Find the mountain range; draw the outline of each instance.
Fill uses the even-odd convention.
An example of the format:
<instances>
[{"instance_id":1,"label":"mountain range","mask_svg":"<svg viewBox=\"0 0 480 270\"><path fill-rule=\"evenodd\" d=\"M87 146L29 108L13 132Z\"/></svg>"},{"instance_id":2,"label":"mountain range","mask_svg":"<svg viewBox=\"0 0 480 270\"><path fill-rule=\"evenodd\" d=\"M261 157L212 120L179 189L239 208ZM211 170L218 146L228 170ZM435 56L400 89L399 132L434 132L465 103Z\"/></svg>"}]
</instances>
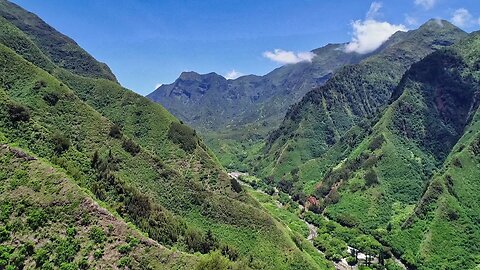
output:
<instances>
[{"instance_id":1,"label":"mountain range","mask_svg":"<svg viewBox=\"0 0 480 270\"><path fill-rule=\"evenodd\" d=\"M433 19L414 30L396 33L370 54L346 53L344 44L331 44L313 51L313 60L283 66L263 76L247 75L231 81L215 73L201 75L194 72L184 72L173 84L161 86L145 98L121 86L108 66L98 61L74 41L48 25L37 16L6 0L0 0L0 269L351 269L478 269L480 262L480 208L478 192L480 180L480 32L467 33L447 21Z\"/></svg>"},{"instance_id":2,"label":"mountain range","mask_svg":"<svg viewBox=\"0 0 480 270\"><path fill-rule=\"evenodd\" d=\"M248 75L232 80L228 80L222 76L215 73L203 74L192 72L184 72L174 83L162 85L146 97L161 104L180 119L200 132L208 144L219 157L221 162L224 166L238 169L244 162L238 148L247 149L258 143L269 132L276 128L281 122L283 116L291 105L297 102L309 91L313 88L324 84L337 69L345 65L357 63L368 55L353 53L346 53L344 49L345 44L330 44L312 51L315 55L312 60L283 66L263 76Z\"/></svg>"},{"instance_id":3,"label":"mountain range","mask_svg":"<svg viewBox=\"0 0 480 270\"><path fill-rule=\"evenodd\" d=\"M305 83L305 89L289 93L291 77L287 74L277 92L292 98L281 123L269 121L255 146L256 151L247 153L248 169L258 177L253 183L268 192L271 185L314 212L347 228L357 229L374 237L389 248L411 269L445 269L474 268L477 264L476 242L478 238L475 213L480 213L475 200L475 191L480 174L478 170L478 128L477 123L480 36L476 33L467 34L447 21L432 19L415 30L394 33L376 52L362 56L357 55L347 61L339 61L335 69L329 68L327 80L310 83L315 77L309 72L294 77ZM190 97L174 94L192 91L190 80L182 77L174 83L156 90L149 97L175 110L184 110L182 106L198 106L190 103ZM196 127L207 135L214 130L197 122L215 120L211 115L222 117L225 112L211 111L207 116L201 109L194 109L195 119L179 114L180 118ZM241 120L229 120L231 125L211 124L221 130L232 130L236 126L258 125L259 118ZM303 63L281 67L264 77L268 78L280 70L295 70L313 63ZM208 92L211 88L207 87L194 99L208 105ZM350 237L338 236L340 242L355 246L355 241ZM207 86L211 75L195 76ZM223 104L225 98L216 91L215 104ZM284 103L276 103L273 98L266 102L268 108ZM224 110L234 114L239 110L229 105ZM326 239L318 245L328 251L329 245ZM231 84L252 78L248 76L233 80ZM211 144L221 160L224 153ZM340 45L334 45L334 51L343 55ZM319 227L324 224L313 217ZM203 109L215 108L204 105ZM278 115L282 110L273 110ZM250 131L244 128L244 134Z\"/></svg>"}]
</instances>

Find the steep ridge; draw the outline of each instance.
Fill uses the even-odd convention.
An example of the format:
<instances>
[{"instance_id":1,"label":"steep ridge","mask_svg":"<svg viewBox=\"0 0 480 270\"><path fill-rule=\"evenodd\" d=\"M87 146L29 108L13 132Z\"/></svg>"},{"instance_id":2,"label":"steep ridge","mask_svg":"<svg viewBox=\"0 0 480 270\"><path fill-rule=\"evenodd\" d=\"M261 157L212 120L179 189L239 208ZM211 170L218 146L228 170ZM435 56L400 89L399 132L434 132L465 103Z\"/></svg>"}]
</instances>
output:
<instances>
[{"instance_id":1,"label":"steep ridge","mask_svg":"<svg viewBox=\"0 0 480 270\"><path fill-rule=\"evenodd\" d=\"M112 81L99 78L95 79L74 74L56 65L47 52L34 42L36 32L23 32L8 21L8 16L0 22L1 103L0 128L6 143L13 143L62 168L80 186L89 190L111 210L131 222L139 229L164 245L177 247L185 251L206 253L214 249L221 249L228 258L245 263L243 267L274 269L287 269L292 267L308 269L328 268L328 263L320 258L313 259L296 247L289 232L263 211L258 209L253 199L234 185L193 130L182 124L162 107L122 87Z\"/></svg>"},{"instance_id":2,"label":"steep ridge","mask_svg":"<svg viewBox=\"0 0 480 270\"><path fill-rule=\"evenodd\" d=\"M265 147L263 156L259 163L257 170L261 175L292 178L291 173L296 167L311 159L320 157L345 134L354 125L368 118L375 117L382 108L387 105L396 86L399 82L403 74L411 65L437 49L450 45L464 37L466 33L446 21L431 20L418 29L404 33L398 33L390 38L398 41L379 53L364 60L360 64L343 67L324 85L307 93L303 99L289 109L283 122L279 128L270 134Z\"/></svg>"},{"instance_id":3,"label":"steep ridge","mask_svg":"<svg viewBox=\"0 0 480 270\"><path fill-rule=\"evenodd\" d=\"M417 126L417 121L406 122L400 119L407 129L414 124L416 132L404 133L405 129L399 129L407 139L416 136L413 140L421 149L443 163L431 179L427 189L407 220L387 238L408 263L420 269L458 268L471 269L478 265L477 258L480 251L476 245L480 238L478 234L478 217L479 209L477 192L480 182L479 158L480 126L479 96L480 76L480 33L472 33L470 37L452 48L437 53L427 58L410 71L399 90L400 100L406 100L408 95L413 92L422 93L426 110L412 110L411 115L422 115L420 119L424 123L426 136L418 136L422 128ZM428 118L436 116L436 122Z\"/></svg>"},{"instance_id":4,"label":"steep ridge","mask_svg":"<svg viewBox=\"0 0 480 270\"><path fill-rule=\"evenodd\" d=\"M409 265L418 269L471 268L477 264L474 259L479 253L474 242L478 240L475 217L479 210L475 202L475 189L480 176L476 146L478 142L479 75L480 35L475 33L452 47L436 51L415 64L407 71L394 91L392 101L373 128L367 128L357 147L353 148L340 163L325 172L322 179L315 188L315 196L320 199L318 206L326 216L346 226L358 228L375 236L391 247Z\"/></svg>"},{"instance_id":5,"label":"steep ridge","mask_svg":"<svg viewBox=\"0 0 480 270\"><path fill-rule=\"evenodd\" d=\"M97 78L103 78L116 81L115 77L108 66L97 61L74 41L68 37L60 33L46 23L37 16L6 0L0 0L0 16L6 19L31 37L33 42L57 65L70 71L76 74Z\"/></svg>"}]
</instances>

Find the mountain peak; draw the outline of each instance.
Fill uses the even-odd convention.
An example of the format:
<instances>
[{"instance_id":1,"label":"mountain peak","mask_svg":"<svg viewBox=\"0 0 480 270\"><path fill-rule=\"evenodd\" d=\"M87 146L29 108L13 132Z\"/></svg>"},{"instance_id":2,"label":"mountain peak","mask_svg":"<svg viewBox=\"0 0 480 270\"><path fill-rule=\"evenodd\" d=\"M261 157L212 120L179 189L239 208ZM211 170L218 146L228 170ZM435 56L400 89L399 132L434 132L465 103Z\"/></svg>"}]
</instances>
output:
<instances>
[{"instance_id":1,"label":"mountain peak","mask_svg":"<svg viewBox=\"0 0 480 270\"><path fill-rule=\"evenodd\" d=\"M214 72L207 73L205 74L201 74L194 71L185 71L181 73L179 77L180 80L201 80L207 78L212 78L219 77L217 78L222 78L224 77Z\"/></svg>"},{"instance_id":2,"label":"mountain peak","mask_svg":"<svg viewBox=\"0 0 480 270\"><path fill-rule=\"evenodd\" d=\"M420 26L419 29L427 29L431 30L436 29L444 29L442 28L451 29L460 29L448 21L446 20L436 18L432 18Z\"/></svg>"},{"instance_id":3,"label":"mountain peak","mask_svg":"<svg viewBox=\"0 0 480 270\"><path fill-rule=\"evenodd\" d=\"M179 79L185 80L189 80L197 78L201 76L199 73L192 71L185 71L180 74Z\"/></svg>"}]
</instances>

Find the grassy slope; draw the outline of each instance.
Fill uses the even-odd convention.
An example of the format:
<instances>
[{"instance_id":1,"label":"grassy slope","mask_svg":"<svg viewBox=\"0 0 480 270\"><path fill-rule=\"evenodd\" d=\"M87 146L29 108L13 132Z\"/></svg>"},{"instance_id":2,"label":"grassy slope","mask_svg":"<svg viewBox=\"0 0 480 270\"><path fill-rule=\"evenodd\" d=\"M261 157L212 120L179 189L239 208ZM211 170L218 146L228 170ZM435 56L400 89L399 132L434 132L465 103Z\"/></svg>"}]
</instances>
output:
<instances>
[{"instance_id":1,"label":"grassy slope","mask_svg":"<svg viewBox=\"0 0 480 270\"><path fill-rule=\"evenodd\" d=\"M28 269L36 267L63 266L77 267L82 264L97 269L106 269L110 266L116 266L121 260L134 268L149 266L153 269L191 269L196 262L195 257L177 252L172 252L138 232L119 217L111 215L106 209L99 206L89 193L81 189L61 170L31 156L18 149L2 144L0 148L0 205L1 211L0 230L5 230L0 241L1 253L0 268L5 267L5 261L19 269L22 265ZM90 232L96 229L104 233L98 242L90 237ZM104 255L96 257L94 254L99 252ZM123 251L120 247L127 247Z\"/></svg>"},{"instance_id":2,"label":"grassy slope","mask_svg":"<svg viewBox=\"0 0 480 270\"><path fill-rule=\"evenodd\" d=\"M386 105L394 89L409 66L441 46L441 44L450 44L464 37L465 33L447 22L443 26L439 26L437 22L432 20L416 30L401 34L397 34L392 37L391 45L380 53L363 61L360 64L341 68L327 84L310 92L297 104L290 109L279 129L272 133L265 147L265 155L258 168L262 175L273 175L277 177L288 175L295 168L310 159L320 157L333 145L353 126L364 118L375 116L382 107Z\"/></svg>"},{"instance_id":3,"label":"grassy slope","mask_svg":"<svg viewBox=\"0 0 480 270\"><path fill-rule=\"evenodd\" d=\"M308 254L320 265L322 265L326 268L332 268L332 265L325 263L324 258L312 244L305 239L309 234L309 229L304 221L299 218L298 213L293 213L284 207L279 207L273 197L266 194L250 188L248 188L248 192L258 200L263 207L279 222L284 224L284 226L288 229L289 233L294 235L298 240L301 246L303 251Z\"/></svg>"},{"instance_id":4,"label":"grassy slope","mask_svg":"<svg viewBox=\"0 0 480 270\"><path fill-rule=\"evenodd\" d=\"M241 250L243 256L251 255L253 259L270 267L285 268L290 264L305 263L307 268L314 267L312 263L300 253L291 240L286 237L276 245L278 239L272 240L270 235L278 230L267 215L250 204L251 198L242 193L237 194L230 190L229 181L205 148L200 146L195 149L194 153L187 153L165 138L169 126L164 122L177 121L162 108L120 87L116 84L100 79L93 80L71 74L55 67L52 73L63 81L58 80L21 59L6 48L2 47L2 65L6 67L16 63L14 68L3 71L3 87L8 90L3 92L5 105L13 100L29 107L33 120L13 128L4 115L3 129L10 142L15 142L63 167L83 186L91 188L95 183L89 164L95 149L104 155L110 150L121 160L121 165L114 175L122 182L144 193L157 205L165 205L170 210L162 209L167 217L174 213L177 217L172 220L184 220L190 225L206 229L210 223L214 225L213 231L215 235L230 234L230 238L225 240L228 244L251 243ZM106 116L122 125L124 134L130 135L144 147L135 157L125 152L121 145L121 141L107 136L112 123L76 97L74 93L64 85L64 82L73 88L82 97ZM51 149L52 145L50 140L54 132L66 134L73 144L70 149L58 157ZM23 54L22 48L28 48L28 52L39 51L19 32L25 42L20 48L15 44L6 44ZM48 105L43 99L46 93L54 92L61 97L59 102L53 106ZM122 206L117 195L113 194L105 200L118 212ZM261 253L253 248L257 239L269 247ZM255 229L260 236L256 239L240 238ZM40 54L32 55L24 54L26 58L30 57L34 63L38 59L49 65ZM32 90L38 81L43 81L47 84L37 92ZM219 194L221 193L236 197L246 203ZM290 259L283 260L284 254L289 254ZM199 216L186 214L199 212ZM129 113L124 117L125 107ZM206 190L217 190L214 194ZM184 171L185 165L190 169ZM248 233L239 234L242 230ZM268 249L273 250L270 255Z\"/></svg>"},{"instance_id":5,"label":"grassy slope","mask_svg":"<svg viewBox=\"0 0 480 270\"><path fill-rule=\"evenodd\" d=\"M48 25L35 15L26 11L20 7L6 0L0 0L0 16L5 18L17 27L32 37L32 41L57 65L70 71L77 74L97 78L103 78L116 81L115 77L108 66L97 61L84 50L77 45L75 41L57 31Z\"/></svg>"},{"instance_id":6,"label":"grassy slope","mask_svg":"<svg viewBox=\"0 0 480 270\"><path fill-rule=\"evenodd\" d=\"M461 163L466 162L467 166L452 166L452 157L445 159L461 136L471 137L470 133L478 132L478 126L475 122L464 132L464 128L479 102L474 97L478 84L477 63L475 59L478 54L478 35L475 35L451 49L432 54L417 64L407 73L398 89L399 96L385 112L373 131L350 155L345 165L339 166L338 170L347 171L347 178L342 180L339 190L341 197L339 201L327 207L326 214L333 218L342 222L352 224L386 239L408 263L427 269L433 269L450 264L453 270L460 265L473 265L467 262L470 255L460 256L456 260L435 247L450 247L456 256L462 253L469 254L468 249L462 248L464 236L447 237L456 225L445 220L446 205L451 203L459 212L468 211L472 214L477 208L467 210L458 205L471 203L462 201L472 197L472 189L476 184L474 180L480 176L475 168L475 159L468 160L465 156L472 152L462 138L458 144L464 145L466 150L460 155ZM441 173L435 177L423 200L416 206L435 169L445 162L458 181L464 180L465 186L457 184L465 197L456 197L457 202L443 192L444 184L439 185L439 179L447 175ZM414 211L418 212L422 205L426 208L428 213L412 225L412 220L406 221ZM373 169L379 180L371 186L365 185L366 172ZM430 198L432 192L444 194L434 198ZM372 143L379 138L383 138L379 144ZM436 239L430 239L435 232ZM432 224L427 226L425 219ZM424 236L422 232L431 231ZM445 259L439 260L445 254ZM408 229L403 228L407 224Z\"/></svg>"}]
</instances>

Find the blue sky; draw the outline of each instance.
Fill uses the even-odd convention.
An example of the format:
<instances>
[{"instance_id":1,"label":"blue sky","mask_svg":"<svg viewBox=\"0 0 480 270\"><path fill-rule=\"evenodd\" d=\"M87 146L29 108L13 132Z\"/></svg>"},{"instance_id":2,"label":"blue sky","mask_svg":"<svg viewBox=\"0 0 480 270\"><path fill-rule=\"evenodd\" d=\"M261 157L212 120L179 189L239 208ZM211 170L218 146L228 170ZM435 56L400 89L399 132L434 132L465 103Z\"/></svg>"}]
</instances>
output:
<instances>
[{"instance_id":1,"label":"blue sky","mask_svg":"<svg viewBox=\"0 0 480 270\"><path fill-rule=\"evenodd\" d=\"M354 40L351 50L366 51L377 42L378 37L399 29L413 29L430 18L448 19L467 31L480 30L480 0L399 0L385 1L343 0L274 0L270 1L250 0L94 0L71 1L59 0L12 0L18 4L36 14L58 30L74 39L85 49L99 60L107 63L124 86L144 95L153 91L158 84L173 82L182 71L213 72L223 75L255 74L262 75L283 64L310 60L309 51L329 43L341 43Z\"/></svg>"}]
</instances>

